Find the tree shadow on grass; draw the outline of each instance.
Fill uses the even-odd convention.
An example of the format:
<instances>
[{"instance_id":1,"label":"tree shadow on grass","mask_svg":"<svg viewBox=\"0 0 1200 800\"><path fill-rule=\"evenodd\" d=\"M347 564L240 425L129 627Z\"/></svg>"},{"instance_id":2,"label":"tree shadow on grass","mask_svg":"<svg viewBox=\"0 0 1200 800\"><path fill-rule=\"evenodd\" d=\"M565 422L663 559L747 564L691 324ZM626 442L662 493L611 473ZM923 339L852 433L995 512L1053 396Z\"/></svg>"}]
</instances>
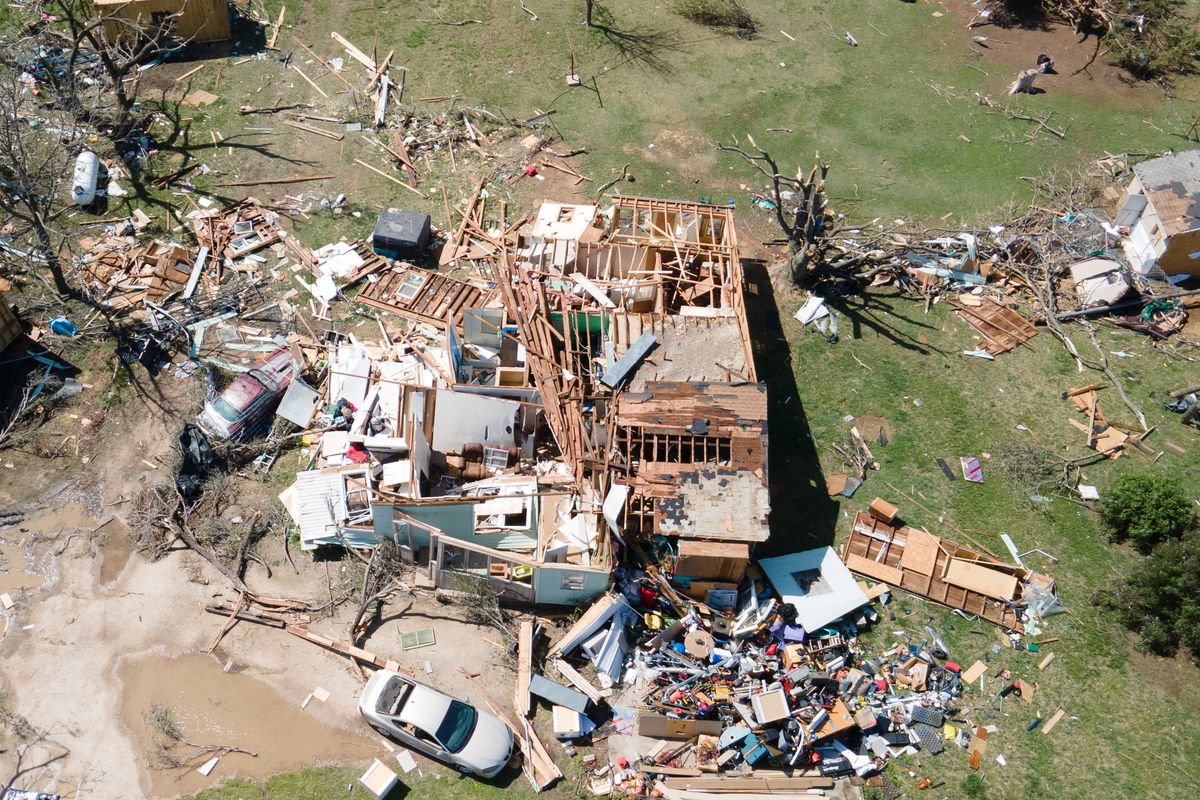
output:
<instances>
[{"instance_id":1,"label":"tree shadow on grass","mask_svg":"<svg viewBox=\"0 0 1200 800\"><path fill-rule=\"evenodd\" d=\"M833 544L839 506L828 495L815 441L809 426L801 399L796 389L802 366L795 363L782 325L780 309L764 261L742 259L747 288L745 299L755 350L755 360L759 379L768 385L769 437L768 474L771 496L770 539L755 550L758 557L781 555Z\"/></svg>"},{"instance_id":2,"label":"tree shadow on grass","mask_svg":"<svg viewBox=\"0 0 1200 800\"><path fill-rule=\"evenodd\" d=\"M865 292L856 296L843 296L827 298L827 302L832 309L850 321L852 338L859 339L863 337L863 328L867 328L904 349L927 355L934 353L945 355L944 351L897 329L896 322L884 320L879 312L886 313L897 320L910 326L931 331L939 330L936 325L896 313L895 306L889 306L881 302L878 295Z\"/></svg>"},{"instance_id":3,"label":"tree shadow on grass","mask_svg":"<svg viewBox=\"0 0 1200 800\"><path fill-rule=\"evenodd\" d=\"M615 19L606 8L597 4L594 8L593 29L599 32L607 42L616 48L626 62L636 64L668 77L675 74L673 67L665 60L664 55L680 50L681 46L676 36L669 32L655 29L638 30L625 30L615 26Z\"/></svg>"}]
</instances>

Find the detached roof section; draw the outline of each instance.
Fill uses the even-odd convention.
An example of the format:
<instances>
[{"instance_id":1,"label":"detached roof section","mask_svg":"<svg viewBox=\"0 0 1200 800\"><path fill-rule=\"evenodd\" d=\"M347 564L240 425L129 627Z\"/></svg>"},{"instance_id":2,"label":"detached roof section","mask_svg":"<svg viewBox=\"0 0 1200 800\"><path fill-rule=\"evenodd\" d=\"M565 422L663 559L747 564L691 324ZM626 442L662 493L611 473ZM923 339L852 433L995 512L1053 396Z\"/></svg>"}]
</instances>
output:
<instances>
[{"instance_id":1,"label":"detached roof section","mask_svg":"<svg viewBox=\"0 0 1200 800\"><path fill-rule=\"evenodd\" d=\"M859 586L850 571L831 547L824 547L780 557L761 559L758 564L784 602L792 604L797 613L796 621L810 634L868 603L868 598Z\"/></svg>"},{"instance_id":2,"label":"detached roof section","mask_svg":"<svg viewBox=\"0 0 1200 800\"><path fill-rule=\"evenodd\" d=\"M1200 148L1159 157L1136 164L1133 168L1148 201L1159 218L1164 232L1167 236L1200 227Z\"/></svg>"}]
</instances>

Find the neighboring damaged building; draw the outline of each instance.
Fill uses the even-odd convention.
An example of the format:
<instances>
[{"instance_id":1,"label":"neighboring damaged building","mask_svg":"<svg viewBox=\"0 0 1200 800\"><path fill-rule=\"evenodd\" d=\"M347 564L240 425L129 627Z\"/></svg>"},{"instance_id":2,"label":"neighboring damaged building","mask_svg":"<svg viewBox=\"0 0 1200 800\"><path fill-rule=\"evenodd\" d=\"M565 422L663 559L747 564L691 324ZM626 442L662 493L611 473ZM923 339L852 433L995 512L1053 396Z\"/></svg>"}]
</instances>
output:
<instances>
[{"instance_id":1,"label":"neighboring damaged building","mask_svg":"<svg viewBox=\"0 0 1200 800\"><path fill-rule=\"evenodd\" d=\"M1168 275L1200 274L1200 149L1149 159L1133 166L1134 177L1123 198L1115 221L1117 226L1129 231L1123 243L1125 252L1136 272L1147 275L1155 266Z\"/></svg>"}]
</instances>

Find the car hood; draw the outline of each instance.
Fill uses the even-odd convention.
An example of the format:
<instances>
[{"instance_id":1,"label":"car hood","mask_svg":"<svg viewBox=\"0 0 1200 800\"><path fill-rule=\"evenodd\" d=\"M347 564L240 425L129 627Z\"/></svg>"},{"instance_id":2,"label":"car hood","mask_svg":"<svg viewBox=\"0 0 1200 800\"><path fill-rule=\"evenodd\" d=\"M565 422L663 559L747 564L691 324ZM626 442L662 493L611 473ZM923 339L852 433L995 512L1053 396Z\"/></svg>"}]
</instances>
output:
<instances>
[{"instance_id":1,"label":"car hood","mask_svg":"<svg viewBox=\"0 0 1200 800\"><path fill-rule=\"evenodd\" d=\"M479 710L475 729L464 748L456 755L460 762L474 770L481 772L493 771L506 762L511 754L513 743L512 731L496 717Z\"/></svg>"},{"instance_id":2,"label":"car hood","mask_svg":"<svg viewBox=\"0 0 1200 800\"><path fill-rule=\"evenodd\" d=\"M227 439L231 434L232 423L228 422L215 411L210 406L206 405L201 413L197 418L197 421L202 430L210 435L220 439Z\"/></svg>"}]
</instances>

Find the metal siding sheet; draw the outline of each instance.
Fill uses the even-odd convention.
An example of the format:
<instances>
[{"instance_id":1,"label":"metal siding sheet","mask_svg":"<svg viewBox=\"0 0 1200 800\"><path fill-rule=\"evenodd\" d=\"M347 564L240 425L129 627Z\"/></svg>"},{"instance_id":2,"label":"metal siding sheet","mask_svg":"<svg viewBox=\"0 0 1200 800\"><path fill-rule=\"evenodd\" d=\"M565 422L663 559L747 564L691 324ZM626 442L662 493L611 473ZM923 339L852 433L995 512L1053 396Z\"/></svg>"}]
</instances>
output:
<instances>
[{"instance_id":1,"label":"metal siding sheet","mask_svg":"<svg viewBox=\"0 0 1200 800\"><path fill-rule=\"evenodd\" d=\"M346 514L343 478L344 473L327 473L319 471L305 471L297 474L296 482L298 507L300 519L299 525L302 540L310 540L334 534L337 526L330 515L329 500L333 501L334 513L341 517Z\"/></svg>"}]
</instances>

